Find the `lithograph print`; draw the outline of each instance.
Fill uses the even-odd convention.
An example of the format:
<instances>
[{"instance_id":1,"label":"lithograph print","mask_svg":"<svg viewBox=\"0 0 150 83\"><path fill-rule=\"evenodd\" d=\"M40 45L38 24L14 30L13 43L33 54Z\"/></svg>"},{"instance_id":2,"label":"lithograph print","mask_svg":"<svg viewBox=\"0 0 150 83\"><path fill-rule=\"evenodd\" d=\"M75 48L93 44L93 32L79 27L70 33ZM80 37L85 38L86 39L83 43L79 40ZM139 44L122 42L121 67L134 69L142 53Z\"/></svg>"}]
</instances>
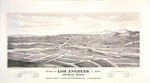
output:
<instances>
[{"instance_id":1,"label":"lithograph print","mask_svg":"<svg viewBox=\"0 0 150 83\"><path fill-rule=\"evenodd\" d=\"M50 14L52 13L46 14L42 13L38 14L26 13L7 13L7 32L8 44L7 48L8 50L7 54L8 62L8 67L52 67L50 68L59 67L116 67L139 67L140 62L140 53L139 55L140 47L139 48L140 40L140 34L139 30L140 26L140 13L117 13L62 13Z\"/></svg>"}]
</instances>

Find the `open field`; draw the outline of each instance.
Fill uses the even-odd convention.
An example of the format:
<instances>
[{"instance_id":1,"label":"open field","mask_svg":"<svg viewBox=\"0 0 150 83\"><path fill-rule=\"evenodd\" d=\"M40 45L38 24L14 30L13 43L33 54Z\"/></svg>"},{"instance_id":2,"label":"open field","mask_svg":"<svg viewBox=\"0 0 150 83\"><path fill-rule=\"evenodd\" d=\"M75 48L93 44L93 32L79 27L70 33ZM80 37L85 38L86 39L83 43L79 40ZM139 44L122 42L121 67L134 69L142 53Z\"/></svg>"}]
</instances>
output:
<instances>
[{"instance_id":1,"label":"open field","mask_svg":"<svg viewBox=\"0 0 150 83\"><path fill-rule=\"evenodd\" d=\"M79 49L81 50L71 51L73 50L64 49L60 51L57 50L53 51L50 50L50 52L44 51L32 51L34 52L28 51L20 51L8 52L8 59L9 59L8 63L10 67L12 66L17 67L21 66L17 64L12 64L10 60L16 60L21 61L27 63L36 63L36 66L43 67L43 65L45 65L50 64L59 66L64 67L111 67L115 66L113 64L120 67L138 67L139 65L139 57L138 53L134 53L133 56L131 52L131 54L121 53L111 52L109 53L106 49L106 54L104 50L101 53L100 49L99 52L91 51L86 51L81 48ZM136 63L136 65L134 64L132 63ZM27 66L27 65L28 64L24 65ZM34 64L33 68L35 66ZM75 65L77 66L74 66Z\"/></svg>"}]
</instances>

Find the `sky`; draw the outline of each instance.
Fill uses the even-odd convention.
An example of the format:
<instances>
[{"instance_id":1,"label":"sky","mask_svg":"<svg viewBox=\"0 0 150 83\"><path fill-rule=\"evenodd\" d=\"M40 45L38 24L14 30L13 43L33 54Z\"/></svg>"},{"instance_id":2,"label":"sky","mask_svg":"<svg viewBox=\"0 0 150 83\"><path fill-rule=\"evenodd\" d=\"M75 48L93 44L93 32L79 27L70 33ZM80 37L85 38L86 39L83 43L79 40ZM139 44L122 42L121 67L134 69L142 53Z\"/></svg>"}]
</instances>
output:
<instances>
[{"instance_id":1,"label":"sky","mask_svg":"<svg viewBox=\"0 0 150 83\"><path fill-rule=\"evenodd\" d=\"M116 31L123 29L125 29L137 31L140 29L140 17L139 13L83 13L85 14L76 13L68 14L70 13L62 14L64 13L54 14L30 14L26 13L28 14L8 14L7 17L7 34L10 35L22 34L35 35L50 35L67 34L86 33L90 32L91 33L97 32L101 32L105 30L109 30Z\"/></svg>"}]
</instances>

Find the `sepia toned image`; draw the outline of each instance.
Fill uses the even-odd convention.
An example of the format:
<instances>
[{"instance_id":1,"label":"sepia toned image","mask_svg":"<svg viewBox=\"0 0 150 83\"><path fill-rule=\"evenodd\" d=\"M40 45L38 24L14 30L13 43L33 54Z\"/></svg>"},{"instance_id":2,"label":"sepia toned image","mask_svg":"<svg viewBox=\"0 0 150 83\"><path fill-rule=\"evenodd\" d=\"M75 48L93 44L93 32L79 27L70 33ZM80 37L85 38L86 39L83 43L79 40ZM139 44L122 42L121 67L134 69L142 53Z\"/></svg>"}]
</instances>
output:
<instances>
[{"instance_id":1,"label":"sepia toned image","mask_svg":"<svg viewBox=\"0 0 150 83\"><path fill-rule=\"evenodd\" d=\"M128 13L65 13L54 14L48 13L50 14L43 14L21 13L11 13L7 14L7 34L8 44L7 49L8 67L48 67L52 68L59 67L140 67L140 38L139 40L140 34L140 13Z\"/></svg>"}]
</instances>

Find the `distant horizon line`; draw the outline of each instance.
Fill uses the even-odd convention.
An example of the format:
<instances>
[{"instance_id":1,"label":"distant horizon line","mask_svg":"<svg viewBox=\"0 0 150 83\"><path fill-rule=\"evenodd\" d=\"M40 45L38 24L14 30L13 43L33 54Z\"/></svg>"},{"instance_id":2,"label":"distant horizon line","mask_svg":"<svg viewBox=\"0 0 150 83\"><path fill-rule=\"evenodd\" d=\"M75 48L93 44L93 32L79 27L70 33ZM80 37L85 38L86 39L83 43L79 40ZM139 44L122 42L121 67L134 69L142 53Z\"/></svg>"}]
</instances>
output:
<instances>
[{"instance_id":1,"label":"distant horizon line","mask_svg":"<svg viewBox=\"0 0 150 83\"><path fill-rule=\"evenodd\" d=\"M26 36L24 35L29 36L54 36L64 34L102 34L102 32L109 31L114 32L118 32L122 30L124 30L133 31L131 32L136 31L141 32L138 30L133 30L125 29L121 29L116 31L112 30L105 30L101 31L97 32L99 31L93 32L85 32L71 33L66 33L52 34L47 34L41 35L37 34L39 35L35 34L26 34L22 33L24 34L20 33L22 34L19 33L15 34L10 34L6 36L15 36L22 35Z\"/></svg>"}]
</instances>

